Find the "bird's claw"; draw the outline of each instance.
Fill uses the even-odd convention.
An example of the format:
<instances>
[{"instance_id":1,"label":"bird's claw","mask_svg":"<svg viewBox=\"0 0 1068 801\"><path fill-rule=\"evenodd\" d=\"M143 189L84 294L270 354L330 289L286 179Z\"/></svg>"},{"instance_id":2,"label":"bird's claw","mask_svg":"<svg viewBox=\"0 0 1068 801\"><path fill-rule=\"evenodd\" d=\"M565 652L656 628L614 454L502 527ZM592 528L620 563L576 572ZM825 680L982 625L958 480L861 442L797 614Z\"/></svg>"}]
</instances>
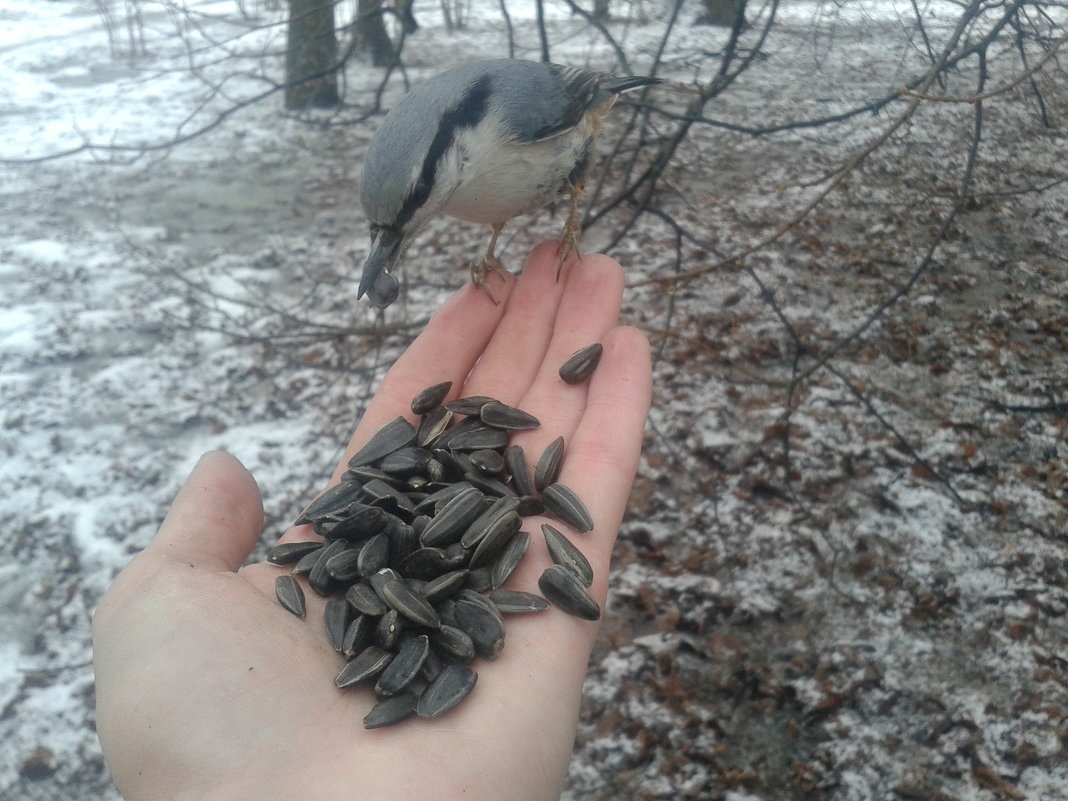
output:
<instances>
[{"instance_id":1,"label":"bird's claw","mask_svg":"<svg viewBox=\"0 0 1068 801\"><path fill-rule=\"evenodd\" d=\"M496 300L489 287L487 278L492 274L496 274L503 277L504 271L503 265L499 259L495 256L488 254L478 262L474 263L471 267L471 273L472 283L476 286L482 289L489 298L495 305L499 305L499 301Z\"/></svg>"},{"instance_id":2,"label":"bird's claw","mask_svg":"<svg viewBox=\"0 0 1068 801\"><path fill-rule=\"evenodd\" d=\"M562 270L569 256L573 251L581 256L578 245L581 234L581 223L576 209L573 209L567 220L563 229L557 251L559 258L556 280L559 281Z\"/></svg>"}]
</instances>

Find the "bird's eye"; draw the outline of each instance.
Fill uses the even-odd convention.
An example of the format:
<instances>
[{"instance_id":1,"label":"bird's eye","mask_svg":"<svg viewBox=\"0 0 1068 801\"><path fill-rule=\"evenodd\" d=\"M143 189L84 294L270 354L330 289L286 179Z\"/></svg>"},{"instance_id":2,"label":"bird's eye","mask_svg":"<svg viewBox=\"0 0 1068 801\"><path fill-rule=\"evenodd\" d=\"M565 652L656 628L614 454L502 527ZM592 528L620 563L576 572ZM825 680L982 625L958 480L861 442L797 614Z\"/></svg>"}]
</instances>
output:
<instances>
[{"instance_id":1,"label":"bird's eye","mask_svg":"<svg viewBox=\"0 0 1068 801\"><path fill-rule=\"evenodd\" d=\"M410 195L411 202L415 205L422 205L428 199L430 192L429 188L424 183L420 182L414 186Z\"/></svg>"}]
</instances>

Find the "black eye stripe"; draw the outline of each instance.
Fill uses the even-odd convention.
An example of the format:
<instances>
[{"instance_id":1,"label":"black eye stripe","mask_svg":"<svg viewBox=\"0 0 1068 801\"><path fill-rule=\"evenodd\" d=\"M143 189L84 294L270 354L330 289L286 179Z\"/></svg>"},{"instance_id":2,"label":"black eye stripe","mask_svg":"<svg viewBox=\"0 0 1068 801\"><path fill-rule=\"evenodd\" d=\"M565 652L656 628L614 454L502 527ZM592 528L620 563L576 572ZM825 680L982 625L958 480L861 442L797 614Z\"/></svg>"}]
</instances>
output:
<instances>
[{"instance_id":1,"label":"black eye stripe","mask_svg":"<svg viewBox=\"0 0 1068 801\"><path fill-rule=\"evenodd\" d=\"M476 126L486 117L491 81L489 75L484 75L471 85L460 103L445 114L427 152L418 181L406 199L395 224L397 228L403 228L413 215L426 201L430 193L429 188L433 183L439 163L452 144L459 130Z\"/></svg>"}]
</instances>

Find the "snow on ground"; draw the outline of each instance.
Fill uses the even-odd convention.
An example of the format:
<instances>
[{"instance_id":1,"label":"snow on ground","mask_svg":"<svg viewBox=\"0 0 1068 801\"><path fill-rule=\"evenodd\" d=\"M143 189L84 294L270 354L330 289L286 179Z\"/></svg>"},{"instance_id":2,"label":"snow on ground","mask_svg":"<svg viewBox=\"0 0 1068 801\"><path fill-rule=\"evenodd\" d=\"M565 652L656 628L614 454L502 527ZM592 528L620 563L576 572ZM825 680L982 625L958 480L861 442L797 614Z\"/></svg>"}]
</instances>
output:
<instances>
[{"instance_id":1,"label":"snow on ground","mask_svg":"<svg viewBox=\"0 0 1068 801\"><path fill-rule=\"evenodd\" d=\"M1057 183L1048 192L987 198L964 216L915 291L799 391L787 430L783 421L792 343L748 276L729 267L669 292L641 279L672 274L672 231L644 217L614 253L628 266L627 319L648 328L657 348L656 395L641 472L617 551L610 608L589 674L567 798L882 799L1068 799L1066 739L1068 452L1065 414L1022 409L1067 398L1068 191ZM254 471L265 497L268 542L324 480L380 376L424 318L462 280L462 270L432 272L425 263L464 264L482 248L482 232L439 223L413 246L399 333L384 342L358 336L372 318L354 299L354 265L366 244L355 196L356 167L371 129L353 108L310 124L281 115L277 95L240 111L202 137L137 158L122 145L158 144L206 125L236 101L264 92L285 30L256 3L245 20L226 2L191 3L197 25L182 26L165 4L143 4L144 55L135 55L120 24L110 42L94 3L8 1L0 11L0 159L34 158L92 143L115 146L44 162L0 165L0 526L0 798L116 798L94 737L89 615L117 571L149 539L186 473L204 449L226 447ZM807 342L825 343L852 330L914 270L961 163L968 108L932 104L798 231L748 260ZM922 66L922 47L907 38L913 3L789 4L759 63L707 109L711 117L754 125L837 112L898 87ZM694 132L670 169L662 206L729 254L760 240L812 197L814 179L870 138L883 118L862 117L838 127L756 138L715 129ZM990 102L979 180L995 190L1023 175L1041 183L1063 170L1065 142L1010 102ZM493 3L473 14L467 31L445 33L435 3L416 4L423 28L408 44L414 76L478 52L507 52ZM236 50L243 69L210 101L183 59L198 26ZM557 6L549 18L559 61L611 63L597 36ZM666 66L683 83L692 73L694 52L721 48L724 32L690 26L686 11ZM666 22L646 3L647 18L613 22L613 32L641 70ZM546 214L506 234L504 258L511 263L558 224ZM934 37L949 35L958 5L920 2ZM369 103L376 75L354 67L347 77L350 103ZM530 20L511 8L522 56L537 57ZM205 79L223 75L210 50L198 51ZM856 398L847 380L909 444L908 448ZM917 462L909 446L953 486L956 497ZM687 246L683 270L711 260ZM1064 97L1049 94L1052 110L1064 127Z\"/></svg>"}]
</instances>

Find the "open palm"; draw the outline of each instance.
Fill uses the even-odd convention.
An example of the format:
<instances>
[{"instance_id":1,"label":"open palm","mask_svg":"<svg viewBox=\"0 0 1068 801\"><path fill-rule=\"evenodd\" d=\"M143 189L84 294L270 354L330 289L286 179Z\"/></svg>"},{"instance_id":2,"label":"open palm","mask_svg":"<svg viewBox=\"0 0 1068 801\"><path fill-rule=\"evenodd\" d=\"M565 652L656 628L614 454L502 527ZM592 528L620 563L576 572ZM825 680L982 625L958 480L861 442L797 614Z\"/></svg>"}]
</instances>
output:
<instances>
[{"instance_id":1,"label":"open palm","mask_svg":"<svg viewBox=\"0 0 1068 801\"><path fill-rule=\"evenodd\" d=\"M476 661L478 687L458 708L441 717L367 732L360 722L375 700L365 688L340 691L331 682L343 662L328 644L321 622L323 601L310 593L306 621L283 611L274 598L275 566L262 563L240 567L261 534L263 508L252 477L229 455L213 452L202 459L180 493L156 538L123 572L101 602L94 621L98 732L115 781L127 799L525 799L558 798L573 742L582 682L597 626L555 611L508 618L506 647L494 662ZM618 264L599 255L571 262L557 283L555 248L550 243L534 250L520 278L492 282L497 304L469 285L443 306L389 373L359 426L333 479L337 480L348 457L384 422L409 412L410 397L430 384L452 380L454 395L490 395L538 416L542 427L512 438L535 458L559 434L568 442L561 480L583 497L595 520L594 532L574 538L596 570L592 593L604 606L609 559L637 465L650 391L648 343L637 330L616 326L623 280ZM597 340L606 347L599 367L590 382L573 387L558 380L557 369L570 353ZM539 535L507 586L537 592L537 578L550 561ZM287 531L282 541L313 539L310 526ZM526 530L538 531L538 519L527 519Z\"/></svg>"}]
</instances>

